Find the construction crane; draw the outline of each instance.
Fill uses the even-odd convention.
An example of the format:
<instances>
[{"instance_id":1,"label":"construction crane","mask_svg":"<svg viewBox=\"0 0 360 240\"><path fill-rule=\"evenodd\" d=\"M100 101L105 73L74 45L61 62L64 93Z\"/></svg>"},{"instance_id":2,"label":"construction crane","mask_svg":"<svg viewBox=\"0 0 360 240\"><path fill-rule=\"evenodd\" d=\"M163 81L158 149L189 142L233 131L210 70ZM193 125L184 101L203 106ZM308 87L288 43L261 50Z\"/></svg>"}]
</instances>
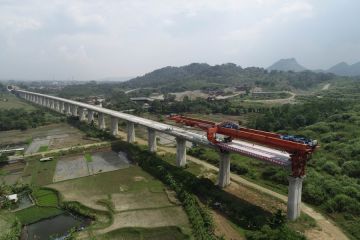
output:
<instances>
[{"instance_id":1,"label":"construction crane","mask_svg":"<svg viewBox=\"0 0 360 240\"><path fill-rule=\"evenodd\" d=\"M206 132L208 140L222 151L227 151L228 149L226 144L231 143L233 139L238 139L283 151L289 153L291 158L291 168L293 177L300 177L305 175L305 167L312 154L318 146L316 140L312 140L301 136L283 135L280 134L242 127L232 122L224 122L218 123L194 118L186 117L182 115L170 114L167 118L181 124L188 126L200 128ZM217 134L225 136L223 139L218 138Z\"/></svg>"}]
</instances>

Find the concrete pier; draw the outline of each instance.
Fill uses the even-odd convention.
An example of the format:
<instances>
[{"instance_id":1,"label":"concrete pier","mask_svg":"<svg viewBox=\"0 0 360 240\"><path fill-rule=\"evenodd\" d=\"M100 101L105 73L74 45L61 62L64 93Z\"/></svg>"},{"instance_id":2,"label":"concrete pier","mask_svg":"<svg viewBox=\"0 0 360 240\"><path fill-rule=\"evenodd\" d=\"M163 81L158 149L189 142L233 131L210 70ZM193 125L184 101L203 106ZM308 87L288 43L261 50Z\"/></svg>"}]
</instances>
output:
<instances>
[{"instance_id":1,"label":"concrete pier","mask_svg":"<svg viewBox=\"0 0 360 240\"><path fill-rule=\"evenodd\" d=\"M59 101L55 101L55 111L59 112L60 110L60 102Z\"/></svg>"},{"instance_id":2,"label":"concrete pier","mask_svg":"<svg viewBox=\"0 0 360 240\"><path fill-rule=\"evenodd\" d=\"M71 105L71 108L72 116L77 116L78 114L78 107L75 105Z\"/></svg>"},{"instance_id":3,"label":"concrete pier","mask_svg":"<svg viewBox=\"0 0 360 240\"><path fill-rule=\"evenodd\" d=\"M50 102L50 107L51 109L55 109L55 102L56 101L52 100Z\"/></svg>"},{"instance_id":4,"label":"concrete pier","mask_svg":"<svg viewBox=\"0 0 360 240\"><path fill-rule=\"evenodd\" d=\"M295 177L289 176L288 178L289 184L288 193L287 212L287 216L289 220L296 220L299 216L300 218L301 210L301 200L302 188L302 184L304 177Z\"/></svg>"},{"instance_id":5,"label":"concrete pier","mask_svg":"<svg viewBox=\"0 0 360 240\"><path fill-rule=\"evenodd\" d=\"M70 116L71 114L71 107L69 103L67 103L65 109L65 111L66 115Z\"/></svg>"},{"instance_id":6,"label":"concrete pier","mask_svg":"<svg viewBox=\"0 0 360 240\"><path fill-rule=\"evenodd\" d=\"M118 119L114 117L111 117L111 133L112 135L117 136L118 132Z\"/></svg>"},{"instance_id":7,"label":"concrete pier","mask_svg":"<svg viewBox=\"0 0 360 240\"><path fill-rule=\"evenodd\" d=\"M94 120L94 112L93 111L88 109L88 124L91 124Z\"/></svg>"},{"instance_id":8,"label":"concrete pier","mask_svg":"<svg viewBox=\"0 0 360 240\"><path fill-rule=\"evenodd\" d=\"M220 152L219 170L218 177L218 186L222 188L223 188L230 184L230 156L229 152Z\"/></svg>"},{"instance_id":9,"label":"concrete pier","mask_svg":"<svg viewBox=\"0 0 360 240\"><path fill-rule=\"evenodd\" d=\"M155 130L151 128L148 128L148 148L150 152L156 152L157 149L156 134Z\"/></svg>"},{"instance_id":10,"label":"concrete pier","mask_svg":"<svg viewBox=\"0 0 360 240\"><path fill-rule=\"evenodd\" d=\"M62 102L60 104L60 112L63 113L64 113L65 109L65 104L66 103Z\"/></svg>"},{"instance_id":11,"label":"concrete pier","mask_svg":"<svg viewBox=\"0 0 360 240\"><path fill-rule=\"evenodd\" d=\"M181 138L176 138L176 146L177 150L176 155L176 165L179 167L184 167L186 164L186 140Z\"/></svg>"},{"instance_id":12,"label":"concrete pier","mask_svg":"<svg viewBox=\"0 0 360 240\"><path fill-rule=\"evenodd\" d=\"M131 143L135 142L135 132L134 123L129 121L127 121L127 142Z\"/></svg>"},{"instance_id":13,"label":"concrete pier","mask_svg":"<svg viewBox=\"0 0 360 240\"><path fill-rule=\"evenodd\" d=\"M105 117L104 113L98 113L98 119L99 127L100 129L104 129L106 128L105 121Z\"/></svg>"},{"instance_id":14,"label":"concrete pier","mask_svg":"<svg viewBox=\"0 0 360 240\"><path fill-rule=\"evenodd\" d=\"M86 119L86 112L84 108L79 107L79 117L80 121L85 121Z\"/></svg>"}]
</instances>

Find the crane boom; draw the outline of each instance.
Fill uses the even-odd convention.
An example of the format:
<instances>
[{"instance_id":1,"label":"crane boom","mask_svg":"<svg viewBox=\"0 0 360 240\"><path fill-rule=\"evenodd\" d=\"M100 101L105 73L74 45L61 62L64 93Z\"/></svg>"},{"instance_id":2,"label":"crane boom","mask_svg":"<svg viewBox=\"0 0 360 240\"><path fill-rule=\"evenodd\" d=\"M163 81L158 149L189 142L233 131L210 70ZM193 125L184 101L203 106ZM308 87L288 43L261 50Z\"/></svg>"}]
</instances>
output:
<instances>
[{"instance_id":1,"label":"crane boom","mask_svg":"<svg viewBox=\"0 0 360 240\"><path fill-rule=\"evenodd\" d=\"M301 176L305 175L305 166L311 155L317 148L317 141L303 138L285 135L253 129L241 127L234 123L228 122L217 123L205 120L187 117L181 115L171 114L167 118L183 125L200 128L205 131L207 135L207 139L215 145L219 146L220 151L226 142L230 142L234 139L239 139L255 143L279 150L288 152L291 156L292 174L294 176ZM217 139L217 133L226 136L225 140L223 143Z\"/></svg>"}]
</instances>

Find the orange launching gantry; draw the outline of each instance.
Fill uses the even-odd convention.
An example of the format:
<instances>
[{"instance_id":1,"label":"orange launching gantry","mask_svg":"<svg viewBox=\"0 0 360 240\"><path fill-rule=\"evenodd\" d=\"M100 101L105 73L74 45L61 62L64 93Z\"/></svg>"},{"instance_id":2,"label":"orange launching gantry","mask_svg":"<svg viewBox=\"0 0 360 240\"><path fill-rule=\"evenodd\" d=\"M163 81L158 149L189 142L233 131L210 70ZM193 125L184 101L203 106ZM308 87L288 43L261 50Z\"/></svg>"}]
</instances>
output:
<instances>
[{"instance_id":1,"label":"orange launching gantry","mask_svg":"<svg viewBox=\"0 0 360 240\"><path fill-rule=\"evenodd\" d=\"M215 145L219 147L220 151L236 151L236 149L231 148L229 145L233 139L240 139L245 141L262 145L289 153L291 158L292 177L300 177L305 175L305 170L306 162L310 159L311 155L317 148L317 140L310 140L300 136L283 135L279 134L241 127L234 123L228 122L217 123L209 121L187 117L180 115L172 114L167 117L169 119L187 126L196 127L206 131L208 140ZM279 165L283 165L281 161L270 160L261 158L263 159ZM223 135L224 139L217 138L217 134ZM243 153L241 150L239 153ZM252 155L246 154L244 154L250 156ZM258 158L257 156L253 156Z\"/></svg>"}]
</instances>

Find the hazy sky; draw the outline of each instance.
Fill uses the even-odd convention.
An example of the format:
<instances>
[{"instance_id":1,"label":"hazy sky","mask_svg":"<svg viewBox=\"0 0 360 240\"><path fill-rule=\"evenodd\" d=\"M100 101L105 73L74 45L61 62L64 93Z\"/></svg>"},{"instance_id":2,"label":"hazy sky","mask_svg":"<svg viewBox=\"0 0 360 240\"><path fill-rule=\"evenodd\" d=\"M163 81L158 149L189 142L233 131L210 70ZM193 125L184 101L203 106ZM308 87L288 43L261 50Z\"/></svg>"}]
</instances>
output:
<instances>
[{"instance_id":1,"label":"hazy sky","mask_svg":"<svg viewBox=\"0 0 360 240\"><path fill-rule=\"evenodd\" d=\"M205 62L211 64L218 64L232 62L245 67L250 66L267 67L280 58L294 57L306 67L315 69L326 68L341 61L352 63L360 61L360 0L300 0L296 1L274 0L108 0L65 1L37 0L0 0L0 79L75 79L79 80L100 78L114 76L136 76L164 66L178 66L196 62Z\"/></svg>"}]
</instances>

